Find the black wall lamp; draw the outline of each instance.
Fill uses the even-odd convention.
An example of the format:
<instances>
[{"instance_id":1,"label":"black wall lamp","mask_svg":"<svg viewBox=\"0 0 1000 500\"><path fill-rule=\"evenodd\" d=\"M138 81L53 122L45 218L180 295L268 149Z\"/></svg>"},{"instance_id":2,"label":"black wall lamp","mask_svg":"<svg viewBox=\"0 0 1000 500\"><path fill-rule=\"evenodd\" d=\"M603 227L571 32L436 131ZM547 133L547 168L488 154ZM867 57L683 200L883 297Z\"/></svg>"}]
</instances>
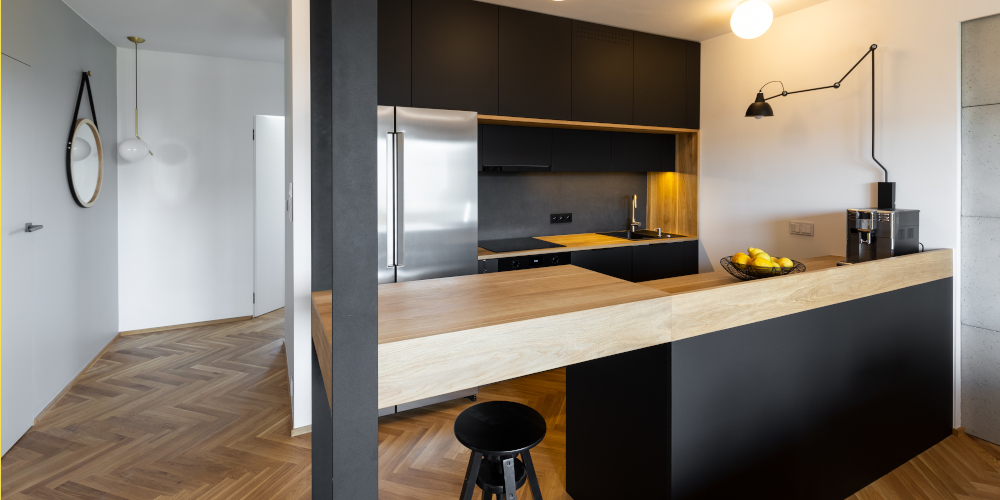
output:
<instances>
[{"instance_id":1,"label":"black wall lamp","mask_svg":"<svg viewBox=\"0 0 1000 500\"><path fill-rule=\"evenodd\" d=\"M778 81L767 82L758 92L755 100L748 108L745 116L759 119L774 116L773 109L767 101L779 97L800 93L833 88L838 90L842 83L865 58L871 55L872 69L872 158L884 172L884 182L878 182L878 208L885 210L895 210L895 182L888 182L888 171L875 156L875 51L878 45L872 44L869 49L849 71L837 82L828 86L789 92L785 90L782 82ZM765 98L762 90L771 83L778 83L782 85L782 92L773 96Z\"/></svg>"}]
</instances>

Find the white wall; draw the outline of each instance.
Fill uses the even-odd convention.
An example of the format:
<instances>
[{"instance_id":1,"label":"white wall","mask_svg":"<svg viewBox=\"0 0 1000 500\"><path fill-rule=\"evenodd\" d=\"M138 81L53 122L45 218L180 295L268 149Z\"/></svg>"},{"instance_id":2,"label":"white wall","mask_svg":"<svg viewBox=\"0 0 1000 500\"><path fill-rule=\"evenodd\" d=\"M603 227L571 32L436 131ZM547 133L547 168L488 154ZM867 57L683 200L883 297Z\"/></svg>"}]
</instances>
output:
<instances>
[{"instance_id":1,"label":"white wall","mask_svg":"<svg viewBox=\"0 0 1000 500\"><path fill-rule=\"evenodd\" d=\"M126 331L253 315L253 115L284 115L283 64L139 50L139 132L155 155L132 164L122 161L118 176L120 187L119 249L120 331ZM134 135L134 50L118 49L118 141Z\"/></svg>"},{"instance_id":2,"label":"white wall","mask_svg":"<svg viewBox=\"0 0 1000 500\"><path fill-rule=\"evenodd\" d=\"M2 34L3 109L2 186L2 306L2 453L6 453L38 416L117 334L118 320L117 234L118 194L116 147L116 63L114 46L59 0L4 0ZM91 208L79 208L71 195L66 174L67 139L83 71L92 71L91 86L105 155L104 178L99 198ZM79 118L91 118L88 100L84 95ZM28 222L45 226L42 230L26 234L24 224Z\"/></svg>"},{"instance_id":3,"label":"white wall","mask_svg":"<svg viewBox=\"0 0 1000 500\"><path fill-rule=\"evenodd\" d=\"M293 430L311 425L311 213L311 160L310 31L309 0L288 0L288 21L286 37L285 96L286 122L286 197L289 183L294 186L291 200L292 218L286 218L286 276L285 343L292 402Z\"/></svg>"},{"instance_id":4,"label":"white wall","mask_svg":"<svg viewBox=\"0 0 1000 500\"><path fill-rule=\"evenodd\" d=\"M743 40L730 33L702 43L702 170L700 238L710 263L718 268L718 259L754 245L776 255L803 258L845 252L845 209L874 205L873 186L882 171L870 160L871 63L866 60L838 88L773 99L774 117L756 120L742 116L762 84L779 78L789 91L829 85L841 78L873 42L878 44L876 70L876 155L889 170L890 180L897 182L897 207L921 209L921 241L929 248L954 248L959 264L960 196L960 22L1000 12L999 0L831 0L776 19L768 32L756 40ZM816 222L816 237L788 235L789 220ZM956 401L960 396L960 348L958 322L959 275L956 270ZM767 97L781 91L774 83L764 90ZM960 425L960 405L956 404L955 425Z\"/></svg>"}]
</instances>

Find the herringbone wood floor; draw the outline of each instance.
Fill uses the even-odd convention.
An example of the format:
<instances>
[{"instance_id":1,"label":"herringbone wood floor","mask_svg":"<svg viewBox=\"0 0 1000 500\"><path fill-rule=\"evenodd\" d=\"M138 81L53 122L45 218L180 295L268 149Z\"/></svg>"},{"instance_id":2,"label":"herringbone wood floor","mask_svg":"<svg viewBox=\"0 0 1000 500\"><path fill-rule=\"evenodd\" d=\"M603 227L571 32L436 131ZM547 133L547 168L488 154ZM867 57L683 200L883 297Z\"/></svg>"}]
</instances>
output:
<instances>
[{"instance_id":1,"label":"herringbone wood floor","mask_svg":"<svg viewBox=\"0 0 1000 500\"><path fill-rule=\"evenodd\" d=\"M310 435L291 439L286 365L282 346L283 320L281 311L249 321L119 338L52 410L2 458L2 494L9 499L303 499L310 494ZM379 495L381 499L457 499L469 454L453 438L452 427L455 416L472 402L458 400L379 419ZM1000 447L963 435L949 438L856 494L851 500L968 499L1000 499ZM569 500L564 490L565 411L564 370L555 370L482 388L479 401L502 399L523 402L542 412L550 427L546 438L533 454L546 500Z\"/></svg>"}]
</instances>

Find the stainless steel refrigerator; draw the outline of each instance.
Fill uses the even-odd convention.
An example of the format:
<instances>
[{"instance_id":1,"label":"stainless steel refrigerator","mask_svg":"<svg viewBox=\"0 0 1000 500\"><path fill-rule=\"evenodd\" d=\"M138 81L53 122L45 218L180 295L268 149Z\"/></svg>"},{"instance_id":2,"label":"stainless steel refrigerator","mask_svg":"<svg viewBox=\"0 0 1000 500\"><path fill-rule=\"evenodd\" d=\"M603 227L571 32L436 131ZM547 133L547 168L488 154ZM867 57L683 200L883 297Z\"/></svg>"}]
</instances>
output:
<instances>
[{"instance_id":1,"label":"stainless steel refrigerator","mask_svg":"<svg viewBox=\"0 0 1000 500\"><path fill-rule=\"evenodd\" d=\"M378 283L382 284L478 274L478 114L473 112L378 106L378 230L379 238ZM475 400L478 387L379 410L379 416L464 397Z\"/></svg>"},{"instance_id":2,"label":"stainless steel refrigerator","mask_svg":"<svg viewBox=\"0 0 1000 500\"><path fill-rule=\"evenodd\" d=\"M478 115L474 112L378 106L378 179L379 239L378 280L379 284L476 274L478 270L477 250L478 236Z\"/></svg>"}]
</instances>

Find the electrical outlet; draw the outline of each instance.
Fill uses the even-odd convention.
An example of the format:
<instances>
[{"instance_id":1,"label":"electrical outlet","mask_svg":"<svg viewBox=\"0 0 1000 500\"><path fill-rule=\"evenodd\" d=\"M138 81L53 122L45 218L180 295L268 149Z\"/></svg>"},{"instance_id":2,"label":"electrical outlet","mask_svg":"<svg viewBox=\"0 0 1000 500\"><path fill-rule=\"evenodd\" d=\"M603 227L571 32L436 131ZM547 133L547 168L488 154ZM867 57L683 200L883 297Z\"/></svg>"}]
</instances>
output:
<instances>
[{"instance_id":1,"label":"electrical outlet","mask_svg":"<svg viewBox=\"0 0 1000 500\"><path fill-rule=\"evenodd\" d=\"M550 223L554 224L559 223L572 223L572 213L564 213L562 214L550 214Z\"/></svg>"},{"instance_id":2,"label":"electrical outlet","mask_svg":"<svg viewBox=\"0 0 1000 500\"><path fill-rule=\"evenodd\" d=\"M805 222L801 222L791 221L789 225L790 234L809 236L814 236L814 223Z\"/></svg>"}]
</instances>

